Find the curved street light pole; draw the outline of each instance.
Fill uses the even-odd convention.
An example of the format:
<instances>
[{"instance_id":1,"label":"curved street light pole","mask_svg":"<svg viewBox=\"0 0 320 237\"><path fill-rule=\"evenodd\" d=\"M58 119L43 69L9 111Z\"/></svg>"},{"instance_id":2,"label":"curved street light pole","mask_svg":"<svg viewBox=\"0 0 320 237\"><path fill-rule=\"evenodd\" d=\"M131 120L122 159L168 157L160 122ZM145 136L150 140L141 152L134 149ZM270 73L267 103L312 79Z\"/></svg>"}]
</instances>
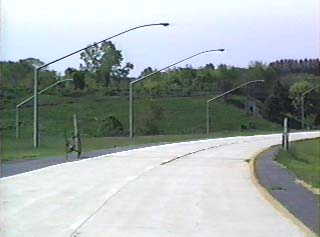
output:
<instances>
[{"instance_id":1,"label":"curved street light pole","mask_svg":"<svg viewBox=\"0 0 320 237\"><path fill-rule=\"evenodd\" d=\"M226 95L230 93L247 85L253 83L260 82L264 82L264 80L254 80L242 84L232 89L221 94L210 99L206 101L206 130L208 135L210 132L210 118L209 103Z\"/></svg>"},{"instance_id":2,"label":"curved street light pole","mask_svg":"<svg viewBox=\"0 0 320 237\"><path fill-rule=\"evenodd\" d=\"M133 138L134 134L133 133L134 120L133 115L133 95L132 91L133 89L133 85L138 82L146 79L169 68L187 60L188 60L199 55L211 52L219 51L223 53L224 49L215 49L213 50L209 50L203 51L181 60L177 62L165 67L161 69L151 73L143 77L138 79L131 82L130 81L129 90L129 129L130 135L129 133L130 138Z\"/></svg>"},{"instance_id":3,"label":"curved street light pole","mask_svg":"<svg viewBox=\"0 0 320 237\"><path fill-rule=\"evenodd\" d=\"M16 137L18 140L20 134L19 129L20 125L19 124L19 109L20 107L28 102L34 98L34 95L26 99L17 105L16 106ZM73 81L73 79L62 79L64 80L60 80L54 83L42 90L38 92L38 96L39 95L43 93L49 89L63 82L69 81Z\"/></svg>"},{"instance_id":4,"label":"curved street light pole","mask_svg":"<svg viewBox=\"0 0 320 237\"><path fill-rule=\"evenodd\" d=\"M35 148L39 146L39 127L38 106L38 72L42 69L52 64L62 60L82 51L90 48L104 42L121 35L134 30L141 28L152 26L169 26L169 23L157 23L153 24L148 24L135 27L132 28L124 31L105 39L93 44L68 54L62 57L52 61L48 63L34 69L34 114L33 129L33 145Z\"/></svg>"}]
</instances>

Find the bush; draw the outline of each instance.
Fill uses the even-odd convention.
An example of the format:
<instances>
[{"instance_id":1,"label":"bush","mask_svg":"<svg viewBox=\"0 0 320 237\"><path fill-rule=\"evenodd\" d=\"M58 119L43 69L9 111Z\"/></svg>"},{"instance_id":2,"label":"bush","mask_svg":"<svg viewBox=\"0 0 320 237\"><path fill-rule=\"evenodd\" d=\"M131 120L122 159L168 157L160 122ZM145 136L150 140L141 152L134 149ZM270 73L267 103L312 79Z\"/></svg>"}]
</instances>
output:
<instances>
[{"instance_id":1,"label":"bush","mask_svg":"<svg viewBox=\"0 0 320 237\"><path fill-rule=\"evenodd\" d=\"M228 98L227 97L226 102L237 107L241 109L245 109L245 99L246 98L237 96L233 96Z\"/></svg>"},{"instance_id":2,"label":"bush","mask_svg":"<svg viewBox=\"0 0 320 237\"><path fill-rule=\"evenodd\" d=\"M159 105L151 101L152 102L149 102L148 108L144 115L141 119L142 122L143 120L143 123L140 128L140 132L144 135L157 135L161 133L162 132L160 129L159 122L163 119L164 115L164 111L162 107Z\"/></svg>"},{"instance_id":3,"label":"bush","mask_svg":"<svg viewBox=\"0 0 320 237\"><path fill-rule=\"evenodd\" d=\"M123 126L119 119L112 115L110 115L101 121L101 125L98 132L99 133L104 136L118 136L123 134Z\"/></svg>"},{"instance_id":4,"label":"bush","mask_svg":"<svg viewBox=\"0 0 320 237\"><path fill-rule=\"evenodd\" d=\"M104 95L107 96L118 96L119 94L119 93L118 89L114 88L105 88L104 91Z\"/></svg>"}]
</instances>

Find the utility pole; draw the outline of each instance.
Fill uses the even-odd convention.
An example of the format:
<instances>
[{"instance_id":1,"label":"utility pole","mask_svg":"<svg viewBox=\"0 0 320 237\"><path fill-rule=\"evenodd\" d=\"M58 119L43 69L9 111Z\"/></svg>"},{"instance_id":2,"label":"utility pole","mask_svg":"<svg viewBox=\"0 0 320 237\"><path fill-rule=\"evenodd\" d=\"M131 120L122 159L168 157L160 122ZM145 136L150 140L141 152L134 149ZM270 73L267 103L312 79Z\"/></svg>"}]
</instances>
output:
<instances>
[{"instance_id":1,"label":"utility pole","mask_svg":"<svg viewBox=\"0 0 320 237\"><path fill-rule=\"evenodd\" d=\"M301 96L301 129L304 129L305 112L304 100L304 96Z\"/></svg>"},{"instance_id":2,"label":"utility pole","mask_svg":"<svg viewBox=\"0 0 320 237\"><path fill-rule=\"evenodd\" d=\"M75 113L73 116L74 133L73 139L74 141L75 149L77 153L77 157L80 158L81 154L81 148L82 150L81 144L81 140L79 131L78 127L78 123L77 116Z\"/></svg>"},{"instance_id":3,"label":"utility pole","mask_svg":"<svg viewBox=\"0 0 320 237\"><path fill-rule=\"evenodd\" d=\"M301 108L301 129L304 129L305 113L305 96L309 93L315 89L317 88L315 87L314 87L310 89L301 94L300 98Z\"/></svg>"},{"instance_id":4,"label":"utility pole","mask_svg":"<svg viewBox=\"0 0 320 237\"><path fill-rule=\"evenodd\" d=\"M288 125L288 118L284 118L284 129L282 137L282 145L285 151L286 149L286 152L289 148L289 140Z\"/></svg>"}]
</instances>

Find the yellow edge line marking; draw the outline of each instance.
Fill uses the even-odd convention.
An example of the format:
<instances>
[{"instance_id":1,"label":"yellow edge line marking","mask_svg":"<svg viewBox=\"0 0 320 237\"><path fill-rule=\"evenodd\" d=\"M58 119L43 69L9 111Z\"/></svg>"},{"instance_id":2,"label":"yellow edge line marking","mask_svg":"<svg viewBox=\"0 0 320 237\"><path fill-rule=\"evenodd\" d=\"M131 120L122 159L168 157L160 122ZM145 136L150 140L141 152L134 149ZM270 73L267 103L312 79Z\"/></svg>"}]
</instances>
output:
<instances>
[{"instance_id":1,"label":"yellow edge line marking","mask_svg":"<svg viewBox=\"0 0 320 237\"><path fill-rule=\"evenodd\" d=\"M274 146L270 146L272 147L265 148L254 154L250 159L249 165L250 167L250 177L252 182L262 195L271 205L287 219L292 223L296 225L306 236L311 237L316 237L317 235L310 230L307 226L296 217L287 209L276 199L272 196L264 186L262 186L256 175L256 163L257 159L261 156L262 153L268 150Z\"/></svg>"}]
</instances>

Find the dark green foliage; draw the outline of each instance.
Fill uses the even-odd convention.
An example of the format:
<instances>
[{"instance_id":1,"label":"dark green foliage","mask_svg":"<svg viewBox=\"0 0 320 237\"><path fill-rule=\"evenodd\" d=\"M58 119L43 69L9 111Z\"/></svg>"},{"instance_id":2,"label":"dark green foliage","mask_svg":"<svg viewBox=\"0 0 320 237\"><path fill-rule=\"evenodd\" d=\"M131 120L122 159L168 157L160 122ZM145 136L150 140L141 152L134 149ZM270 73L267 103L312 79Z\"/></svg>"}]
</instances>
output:
<instances>
[{"instance_id":1,"label":"dark green foliage","mask_svg":"<svg viewBox=\"0 0 320 237\"><path fill-rule=\"evenodd\" d=\"M80 68L89 72L93 75L98 83L102 84L106 87L108 87L110 83L114 84L111 86L119 86L119 80L127 77L130 71L134 67L132 63L126 63L124 67L120 67L123 60L123 56L121 51L116 49L116 46L110 41L101 43L100 45L95 45L81 53L81 58L85 64L80 64Z\"/></svg>"},{"instance_id":2,"label":"dark green foliage","mask_svg":"<svg viewBox=\"0 0 320 237\"><path fill-rule=\"evenodd\" d=\"M164 117L164 110L162 106L158 104L153 101L149 101L147 105L147 109L144 114L140 117L139 129L142 134L145 135L157 135L161 133L160 124Z\"/></svg>"},{"instance_id":3,"label":"dark green foliage","mask_svg":"<svg viewBox=\"0 0 320 237\"><path fill-rule=\"evenodd\" d=\"M245 109L245 107L246 99L244 97L236 96L230 96L228 97L227 97L225 101L230 104L235 106L241 109Z\"/></svg>"},{"instance_id":4,"label":"dark green foliage","mask_svg":"<svg viewBox=\"0 0 320 237\"><path fill-rule=\"evenodd\" d=\"M40 66L44 65L44 61L43 63L41 60L34 58L25 58L27 59L23 59L19 60L19 63L24 64L26 64L34 68L40 67Z\"/></svg>"},{"instance_id":5,"label":"dark green foliage","mask_svg":"<svg viewBox=\"0 0 320 237\"><path fill-rule=\"evenodd\" d=\"M309 73L311 74L320 75L320 64L319 59L302 59L298 60L286 59L281 59L283 60L278 60L274 62L270 63L270 67L274 68L277 72L284 74L289 73Z\"/></svg>"},{"instance_id":6,"label":"dark green foliage","mask_svg":"<svg viewBox=\"0 0 320 237\"><path fill-rule=\"evenodd\" d=\"M1 80L1 87L4 88L14 88L16 89L20 87L30 88L32 85L32 81L34 70L32 66L28 64L16 62L9 61L7 62L0 62Z\"/></svg>"},{"instance_id":7,"label":"dark green foliage","mask_svg":"<svg viewBox=\"0 0 320 237\"><path fill-rule=\"evenodd\" d=\"M302 104L304 106L305 116L310 116L313 114L317 115L316 114L320 113L320 79L317 86L313 84L306 80L302 80L302 81L295 82L290 88L290 97L292 100L292 105L294 108L293 114L298 117L300 116ZM302 99L302 95L304 95L303 97ZM304 93L309 92L306 94Z\"/></svg>"},{"instance_id":8,"label":"dark green foliage","mask_svg":"<svg viewBox=\"0 0 320 237\"><path fill-rule=\"evenodd\" d=\"M122 124L118 118L117 118L113 115L109 115L101 121L101 126L100 126L98 134L100 134L103 136L118 136L123 135L123 133L124 129Z\"/></svg>"},{"instance_id":9,"label":"dark green foliage","mask_svg":"<svg viewBox=\"0 0 320 237\"><path fill-rule=\"evenodd\" d=\"M5 94L8 90L13 89L17 95L21 94L29 94L32 92L34 76L34 68L39 66L43 64L40 60L31 58L23 59L18 62L6 61L0 63L0 67L1 79L0 88ZM44 68L43 70L39 71L38 75L39 87L40 90L55 82L57 78L57 75L55 71L51 71Z\"/></svg>"},{"instance_id":10,"label":"dark green foliage","mask_svg":"<svg viewBox=\"0 0 320 237\"><path fill-rule=\"evenodd\" d=\"M75 71L73 74L74 89L76 90L78 89L83 90L85 87L85 80L84 82L85 76L85 72L81 71Z\"/></svg>"},{"instance_id":11,"label":"dark green foliage","mask_svg":"<svg viewBox=\"0 0 320 237\"><path fill-rule=\"evenodd\" d=\"M263 110L263 116L271 121L276 122L281 124L283 122L283 118L286 117L286 113L288 113L292 110L291 105L289 97L289 92L287 88L283 87L281 83L278 81L275 85L273 89L273 94L269 96L265 102L265 106Z\"/></svg>"},{"instance_id":12,"label":"dark green foliage","mask_svg":"<svg viewBox=\"0 0 320 237\"><path fill-rule=\"evenodd\" d=\"M314 123L316 126L320 126L320 113L318 114L317 114L315 118Z\"/></svg>"},{"instance_id":13,"label":"dark green foliage","mask_svg":"<svg viewBox=\"0 0 320 237\"><path fill-rule=\"evenodd\" d=\"M274 122L281 123L284 116L299 121L301 104L297 103L294 96L289 95L288 91L296 83L309 84L313 86L320 84L320 79L315 72L319 65L319 59L312 60L283 60L267 65L260 62L252 62L248 68L237 68L225 65L220 65L216 68L211 62L200 68L194 68L189 65L182 67L172 68L152 76L134 86L134 98L183 97L195 97L202 96L213 97L246 82L254 80L264 80L266 83L254 83L235 91L222 99L242 109L246 107L246 103L243 99L239 100L229 97L235 95L247 99L259 105L259 110L263 117ZM55 71L51 71L44 67L39 73L39 86L40 90L50 85L59 79L74 78L74 85L70 82L60 84L46 92L46 94L79 97L86 95L109 96L128 96L129 82L137 78L127 78L134 65L130 63L123 64L123 55L112 42L106 42L90 48L81 54L82 64L79 69L67 68L64 76L59 76ZM14 62L0 62L1 70L0 97L0 108L10 104L14 105L13 99L17 98L22 99L32 95L33 89L34 68L44 64L39 59L29 58ZM320 91L314 91L305 98L305 114L307 127L312 127L317 120L320 110ZM140 78L156 71L149 66L141 72ZM157 130L150 125L150 130Z\"/></svg>"}]
</instances>

